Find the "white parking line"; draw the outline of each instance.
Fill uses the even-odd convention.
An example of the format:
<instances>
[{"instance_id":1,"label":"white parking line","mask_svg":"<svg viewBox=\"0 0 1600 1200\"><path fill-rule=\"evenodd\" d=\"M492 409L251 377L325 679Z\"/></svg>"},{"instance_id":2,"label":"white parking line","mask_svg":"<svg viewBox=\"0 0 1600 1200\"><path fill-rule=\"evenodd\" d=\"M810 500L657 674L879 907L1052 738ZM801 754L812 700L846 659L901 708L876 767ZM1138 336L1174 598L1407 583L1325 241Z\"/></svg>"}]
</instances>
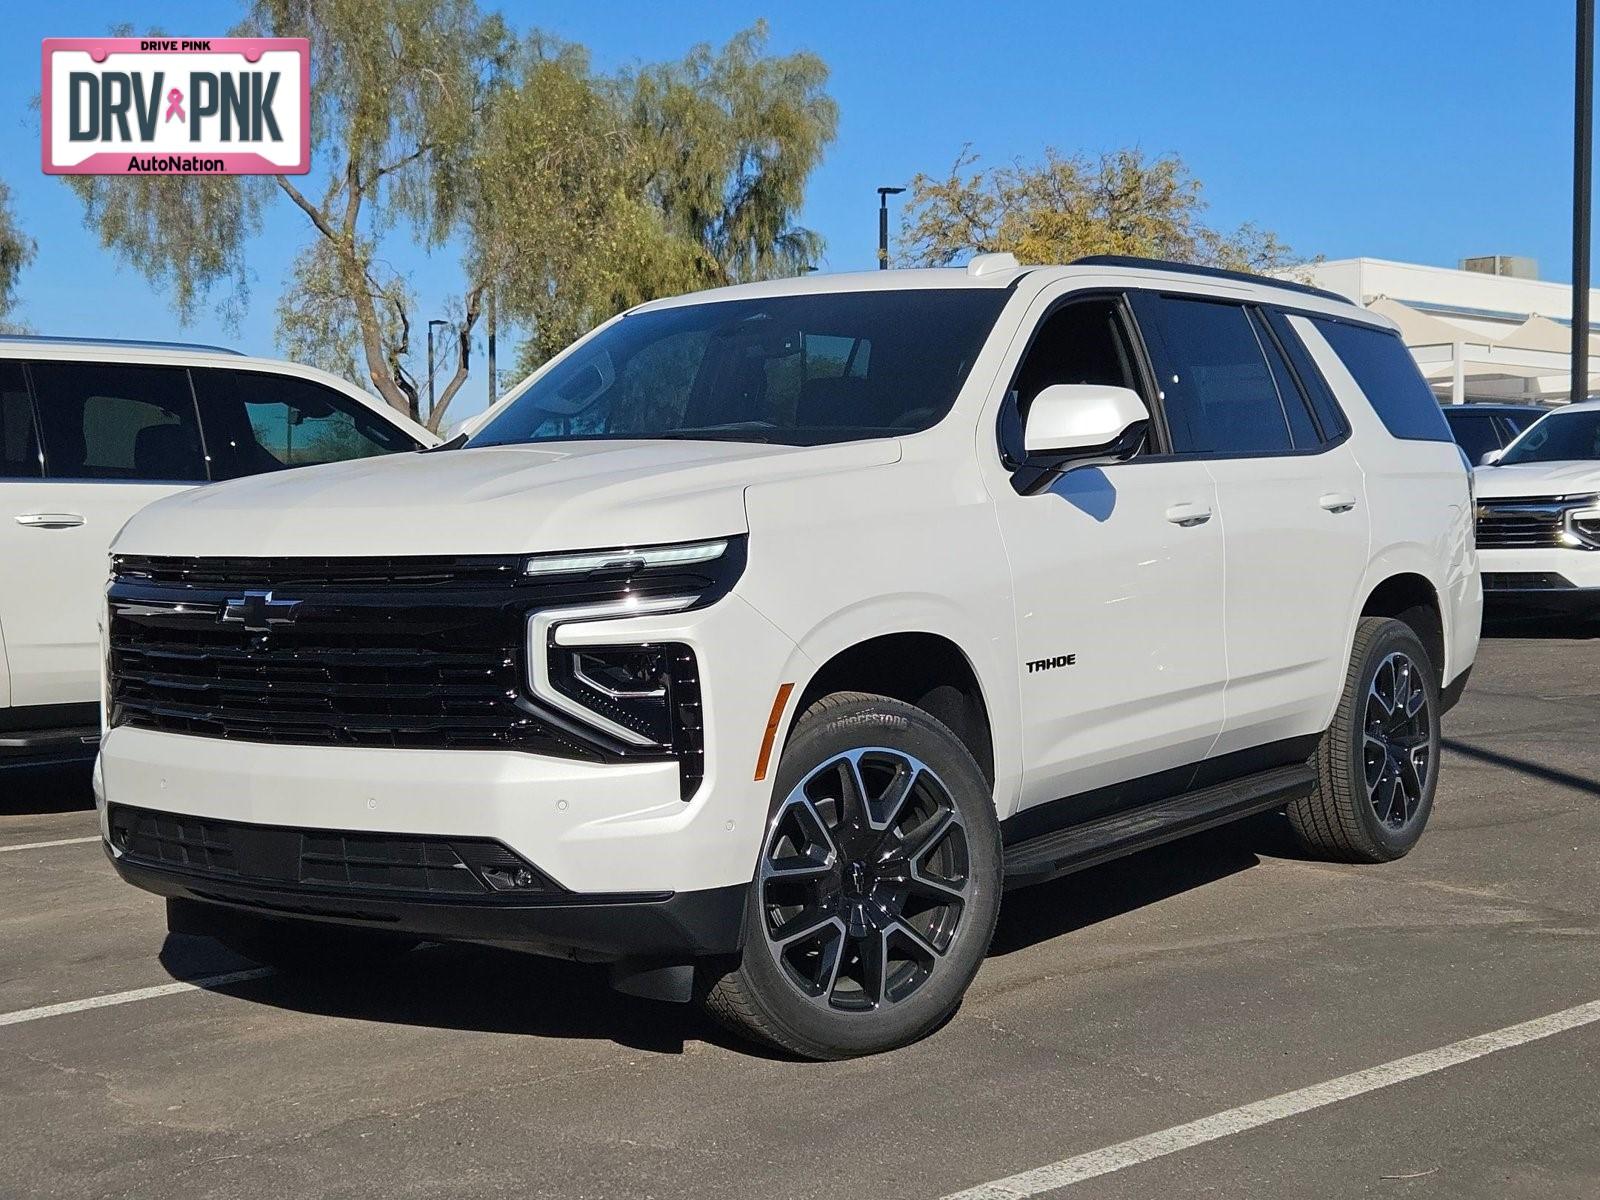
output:
<instances>
[{"instance_id":1,"label":"white parking line","mask_svg":"<svg viewBox=\"0 0 1600 1200\"><path fill-rule=\"evenodd\" d=\"M942 1200L1024 1200L1322 1107L1600 1021L1600 999L1556 1013L1286 1093L951 1194Z\"/></svg>"},{"instance_id":2,"label":"white parking line","mask_svg":"<svg viewBox=\"0 0 1600 1200\"><path fill-rule=\"evenodd\" d=\"M210 990L230 984L265 977L274 974L273 968L261 967L181 982L177 982L4 1013L0 1013L0 1026L19 1024L83 1011L132 1003L192 991Z\"/></svg>"},{"instance_id":3,"label":"white parking line","mask_svg":"<svg viewBox=\"0 0 1600 1200\"><path fill-rule=\"evenodd\" d=\"M6 846L0 846L0 853L34 850L59 846L97 842L102 840L98 834L93 836L52 840Z\"/></svg>"}]
</instances>

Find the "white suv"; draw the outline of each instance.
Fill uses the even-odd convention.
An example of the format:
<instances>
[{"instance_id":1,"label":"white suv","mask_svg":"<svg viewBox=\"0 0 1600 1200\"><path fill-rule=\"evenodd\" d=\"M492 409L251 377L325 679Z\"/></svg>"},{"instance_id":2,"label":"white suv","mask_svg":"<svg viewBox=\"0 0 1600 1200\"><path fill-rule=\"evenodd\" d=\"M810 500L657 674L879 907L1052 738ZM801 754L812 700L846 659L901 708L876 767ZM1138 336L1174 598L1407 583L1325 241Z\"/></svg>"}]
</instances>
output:
<instances>
[{"instance_id":1,"label":"white suv","mask_svg":"<svg viewBox=\"0 0 1600 1200\"><path fill-rule=\"evenodd\" d=\"M1482 559L1486 597L1516 607L1594 613L1600 610L1600 402L1590 401L1567 405L1543 416L1504 449L1484 455L1485 465L1476 470L1477 542Z\"/></svg>"},{"instance_id":2,"label":"white suv","mask_svg":"<svg viewBox=\"0 0 1600 1200\"><path fill-rule=\"evenodd\" d=\"M78 751L98 741L101 658L98 636L109 547L124 522L145 504L202 483L298 466L415 449L438 442L430 432L343 380L310 368L197 345L9 336L0 338L0 764Z\"/></svg>"},{"instance_id":3,"label":"white suv","mask_svg":"<svg viewBox=\"0 0 1600 1200\"><path fill-rule=\"evenodd\" d=\"M1256 811L1284 808L1310 848L1334 858L1377 862L1407 853L1427 822L1437 781L1440 714L1459 696L1477 647L1482 604L1465 467L1436 404L1390 325L1328 293L1241 275L1118 258L1023 270L1005 255L950 269L793 279L652 302L602 326L521 386L458 448L228 484L145 509L117 540L109 600L108 725L97 776L106 842L124 878L169 898L169 922L285 967L398 951L427 938L496 942L609 963L625 990L704 1003L736 1027L802 1056L833 1057L883 1050L927 1034L952 1013L985 955L1003 888L1033 883Z\"/></svg>"}]
</instances>

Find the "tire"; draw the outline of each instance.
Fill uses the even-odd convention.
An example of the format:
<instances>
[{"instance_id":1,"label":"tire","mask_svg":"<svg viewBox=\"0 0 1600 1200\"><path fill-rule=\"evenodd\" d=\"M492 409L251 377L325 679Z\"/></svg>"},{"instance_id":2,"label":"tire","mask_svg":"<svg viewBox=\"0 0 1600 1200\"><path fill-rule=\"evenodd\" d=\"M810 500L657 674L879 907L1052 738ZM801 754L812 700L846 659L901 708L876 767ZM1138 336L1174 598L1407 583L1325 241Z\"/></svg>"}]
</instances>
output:
<instances>
[{"instance_id":1,"label":"tire","mask_svg":"<svg viewBox=\"0 0 1600 1200\"><path fill-rule=\"evenodd\" d=\"M744 951L736 966L703 970L703 1002L710 1015L736 1032L804 1059L837 1059L888 1051L922 1038L952 1017L985 956L998 914L1002 873L1000 835L991 790L969 752L944 725L919 708L882 696L839 692L817 701L801 716L776 772L773 807L745 914Z\"/></svg>"},{"instance_id":2,"label":"tire","mask_svg":"<svg viewBox=\"0 0 1600 1200\"><path fill-rule=\"evenodd\" d=\"M215 905L173 899L168 901L168 932L211 937L236 954L285 974L344 974L382 966L421 944L417 939L394 934L317 922L261 917Z\"/></svg>"},{"instance_id":3,"label":"tire","mask_svg":"<svg viewBox=\"0 0 1600 1200\"><path fill-rule=\"evenodd\" d=\"M1312 853L1337 861L1367 863L1391 861L1407 854L1421 837L1432 810L1438 775L1440 745L1438 676L1427 650L1411 626L1391 618L1363 617L1358 624L1345 685L1332 722L1311 761L1317 775L1313 792L1288 806L1288 817L1302 844Z\"/></svg>"}]
</instances>

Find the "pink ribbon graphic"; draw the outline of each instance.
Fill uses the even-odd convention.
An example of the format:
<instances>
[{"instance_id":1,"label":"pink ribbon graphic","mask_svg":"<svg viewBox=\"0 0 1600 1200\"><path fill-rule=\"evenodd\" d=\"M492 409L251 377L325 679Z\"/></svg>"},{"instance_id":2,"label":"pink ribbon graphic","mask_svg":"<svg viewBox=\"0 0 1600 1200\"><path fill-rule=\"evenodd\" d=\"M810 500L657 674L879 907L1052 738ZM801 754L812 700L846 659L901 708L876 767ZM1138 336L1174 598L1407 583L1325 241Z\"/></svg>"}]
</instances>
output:
<instances>
[{"instance_id":1,"label":"pink ribbon graphic","mask_svg":"<svg viewBox=\"0 0 1600 1200\"><path fill-rule=\"evenodd\" d=\"M186 120L185 112L182 106L183 94L179 88L173 88L168 95L169 105L163 122L169 122L175 117L181 121Z\"/></svg>"}]
</instances>

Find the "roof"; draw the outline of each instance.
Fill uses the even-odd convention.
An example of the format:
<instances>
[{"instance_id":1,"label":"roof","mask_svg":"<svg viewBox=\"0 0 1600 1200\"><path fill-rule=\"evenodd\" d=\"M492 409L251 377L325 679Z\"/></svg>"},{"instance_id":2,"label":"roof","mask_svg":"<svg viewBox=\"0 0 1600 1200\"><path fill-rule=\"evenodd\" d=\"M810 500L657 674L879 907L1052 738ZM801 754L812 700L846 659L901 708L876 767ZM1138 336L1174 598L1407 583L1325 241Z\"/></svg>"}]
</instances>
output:
<instances>
[{"instance_id":1,"label":"roof","mask_svg":"<svg viewBox=\"0 0 1600 1200\"><path fill-rule=\"evenodd\" d=\"M1047 283L1080 275L1127 274L1133 282L1161 283L1180 280L1201 286L1239 285L1314 299L1321 305L1332 305L1352 318L1390 327L1392 323L1356 305L1343 295L1291 280L1157 259L1115 255L1086 256L1064 265L1017 266L1009 254L978 255L967 267L910 268L834 274L816 273L700 291L646 302L631 312L650 311L692 304L829 293L939 289L1010 289L1027 276Z\"/></svg>"},{"instance_id":2,"label":"roof","mask_svg":"<svg viewBox=\"0 0 1600 1200\"><path fill-rule=\"evenodd\" d=\"M1461 404L1447 404L1443 406L1447 416L1467 412L1477 413L1503 411L1522 413L1531 412L1547 412L1555 410L1553 405L1532 401L1519 402L1513 401L1483 401L1470 399Z\"/></svg>"},{"instance_id":3,"label":"roof","mask_svg":"<svg viewBox=\"0 0 1600 1200\"><path fill-rule=\"evenodd\" d=\"M55 346L90 348L156 350L217 354L242 355L238 350L206 344L156 340L103 338L51 335L0 334L0 345Z\"/></svg>"}]
</instances>

